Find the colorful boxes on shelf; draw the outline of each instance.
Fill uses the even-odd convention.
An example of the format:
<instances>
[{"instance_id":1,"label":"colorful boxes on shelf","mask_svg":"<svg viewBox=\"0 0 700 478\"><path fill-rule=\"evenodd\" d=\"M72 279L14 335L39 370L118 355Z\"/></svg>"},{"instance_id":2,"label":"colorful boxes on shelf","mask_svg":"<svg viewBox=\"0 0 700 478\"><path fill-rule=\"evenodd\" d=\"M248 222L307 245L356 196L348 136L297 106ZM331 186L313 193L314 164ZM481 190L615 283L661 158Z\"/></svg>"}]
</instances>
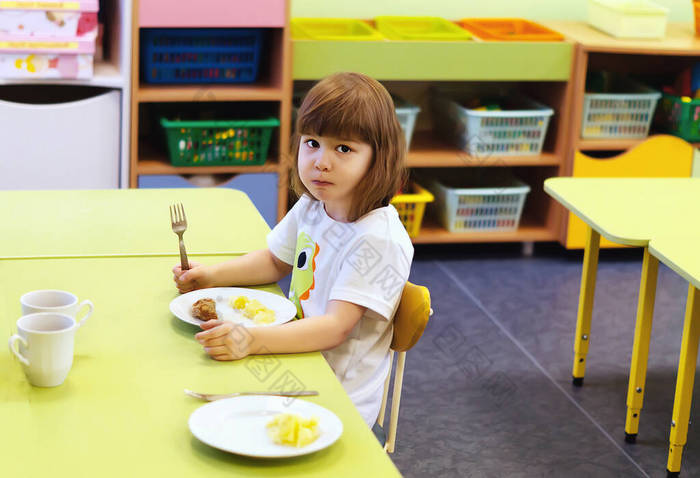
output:
<instances>
[{"instance_id":1,"label":"colorful boxes on shelf","mask_svg":"<svg viewBox=\"0 0 700 478\"><path fill-rule=\"evenodd\" d=\"M70 2L4 1L0 2L0 78L51 78L84 79L91 78L93 73L93 62L98 26L97 18L98 0L83 0Z\"/></svg>"}]
</instances>

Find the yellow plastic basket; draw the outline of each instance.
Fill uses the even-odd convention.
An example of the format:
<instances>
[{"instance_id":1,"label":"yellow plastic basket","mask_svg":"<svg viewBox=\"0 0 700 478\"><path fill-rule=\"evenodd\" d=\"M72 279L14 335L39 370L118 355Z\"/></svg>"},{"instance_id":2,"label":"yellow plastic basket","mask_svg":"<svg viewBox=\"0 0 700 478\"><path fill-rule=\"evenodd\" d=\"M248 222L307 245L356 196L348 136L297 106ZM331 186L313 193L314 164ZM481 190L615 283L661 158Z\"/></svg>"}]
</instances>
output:
<instances>
[{"instance_id":1,"label":"yellow plastic basket","mask_svg":"<svg viewBox=\"0 0 700 478\"><path fill-rule=\"evenodd\" d=\"M412 193L396 195L391 202L396 209L402 222L406 229L409 237L416 237L419 233L425 210L426 204L434 200L433 194L413 181L410 188Z\"/></svg>"},{"instance_id":2,"label":"yellow plastic basket","mask_svg":"<svg viewBox=\"0 0 700 478\"><path fill-rule=\"evenodd\" d=\"M385 36L390 39L395 40L441 41L464 41L472 39L471 33L452 22L439 17L415 17L393 16L381 16L375 18L376 28Z\"/></svg>"},{"instance_id":3,"label":"yellow plastic basket","mask_svg":"<svg viewBox=\"0 0 700 478\"><path fill-rule=\"evenodd\" d=\"M293 18L291 21L291 28L292 34L295 39L328 40L353 41L381 41L386 39L380 33L365 22L359 19L339 18Z\"/></svg>"}]
</instances>

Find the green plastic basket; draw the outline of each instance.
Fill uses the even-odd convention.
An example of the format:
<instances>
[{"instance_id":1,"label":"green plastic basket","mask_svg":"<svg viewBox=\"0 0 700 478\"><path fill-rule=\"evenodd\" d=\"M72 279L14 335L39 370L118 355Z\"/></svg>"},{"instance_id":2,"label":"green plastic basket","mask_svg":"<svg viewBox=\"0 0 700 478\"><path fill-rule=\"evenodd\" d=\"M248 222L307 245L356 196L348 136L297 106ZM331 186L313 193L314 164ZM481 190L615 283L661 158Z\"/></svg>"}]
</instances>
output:
<instances>
[{"instance_id":1,"label":"green plastic basket","mask_svg":"<svg viewBox=\"0 0 700 478\"><path fill-rule=\"evenodd\" d=\"M258 120L218 121L170 121L162 117L160 123L166 132L170 161L175 166L215 166L238 165L262 165L266 161L272 132L274 128L279 126L279 120L275 118Z\"/></svg>"},{"instance_id":2,"label":"green plastic basket","mask_svg":"<svg viewBox=\"0 0 700 478\"><path fill-rule=\"evenodd\" d=\"M664 129L670 133L679 137L687 141L694 142L700 141L700 99L692 99L684 101L682 97L664 93L660 102L659 111L657 115L657 123Z\"/></svg>"}]
</instances>

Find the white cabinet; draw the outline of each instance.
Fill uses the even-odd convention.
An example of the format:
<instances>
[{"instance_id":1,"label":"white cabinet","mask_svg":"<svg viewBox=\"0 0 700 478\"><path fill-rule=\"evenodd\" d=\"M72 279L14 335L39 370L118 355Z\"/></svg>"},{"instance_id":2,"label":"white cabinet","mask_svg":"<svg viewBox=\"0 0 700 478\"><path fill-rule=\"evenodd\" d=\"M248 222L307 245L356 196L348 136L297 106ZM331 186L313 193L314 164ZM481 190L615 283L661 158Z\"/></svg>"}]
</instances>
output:
<instances>
[{"instance_id":1,"label":"white cabinet","mask_svg":"<svg viewBox=\"0 0 700 478\"><path fill-rule=\"evenodd\" d=\"M102 189L119 187L121 134L121 90L104 91L100 89L97 95L75 101L44 104L28 103L17 101L0 100L0 189ZM35 91L40 90L42 86L36 86Z\"/></svg>"}]
</instances>

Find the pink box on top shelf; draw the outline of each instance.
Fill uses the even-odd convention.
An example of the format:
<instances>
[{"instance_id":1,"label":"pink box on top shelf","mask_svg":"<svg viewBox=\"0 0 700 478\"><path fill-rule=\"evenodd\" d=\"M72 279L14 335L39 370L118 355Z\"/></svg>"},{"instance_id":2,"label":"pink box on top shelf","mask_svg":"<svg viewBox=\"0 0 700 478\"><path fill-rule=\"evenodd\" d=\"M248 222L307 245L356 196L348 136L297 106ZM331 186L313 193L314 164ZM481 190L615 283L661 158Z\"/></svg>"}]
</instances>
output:
<instances>
[{"instance_id":1,"label":"pink box on top shelf","mask_svg":"<svg viewBox=\"0 0 700 478\"><path fill-rule=\"evenodd\" d=\"M93 57L95 49L94 39L88 39L77 37L66 38L44 37L20 37L0 34L0 77L9 78L53 78L82 79L91 78L93 74Z\"/></svg>"},{"instance_id":2,"label":"pink box on top shelf","mask_svg":"<svg viewBox=\"0 0 700 478\"><path fill-rule=\"evenodd\" d=\"M187 0L139 0L139 27L163 28L165 27L178 28L283 28L287 19L286 0L199 0L195 1Z\"/></svg>"},{"instance_id":3,"label":"pink box on top shelf","mask_svg":"<svg viewBox=\"0 0 700 478\"><path fill-rule=\"evenodd\" d=\"M30 1L26 0L12 1L0 0L0 78L45 78L88 79L93 76L93 65L96 39L98 31L97 13L99 7L98 0L58 1Z\"/></svg>"},{"instance_id":4,"label":"pink box on top shelf","mask_svg":"<svg viewBox=\"0 0 700 478\"><path fill-rule=\"evenodd\" d=\"M0 1L0 34L25 36L74 37L95 38L97 34L97 13L99 8L98 0L84 0L80 1L56 2L32 1Z\"/></svg>"}]
</instances>

